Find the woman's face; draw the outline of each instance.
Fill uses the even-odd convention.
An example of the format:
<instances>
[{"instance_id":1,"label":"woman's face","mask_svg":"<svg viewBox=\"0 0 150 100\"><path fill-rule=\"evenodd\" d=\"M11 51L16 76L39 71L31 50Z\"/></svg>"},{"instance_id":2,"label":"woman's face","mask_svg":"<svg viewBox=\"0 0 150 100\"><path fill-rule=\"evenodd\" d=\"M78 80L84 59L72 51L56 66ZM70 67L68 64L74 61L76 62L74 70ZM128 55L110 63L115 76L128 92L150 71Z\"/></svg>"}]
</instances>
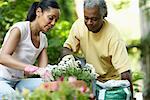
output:
<instances>
[{"instance_id":1,"label":"woman's face","mask_svg":"<svg viewBox=\"0 0 150 100\"><path fill-rule=\"evenodd\" d=\"M60 10L55 8L50 8L47 10L42 12L41 10L41 14L38 14L41 16L38 16L38 21L40 28L40 29L42 32L46 32L53 27L54 27L55 24L59 18L60 14Z\"/></svg>"}]
</instances>

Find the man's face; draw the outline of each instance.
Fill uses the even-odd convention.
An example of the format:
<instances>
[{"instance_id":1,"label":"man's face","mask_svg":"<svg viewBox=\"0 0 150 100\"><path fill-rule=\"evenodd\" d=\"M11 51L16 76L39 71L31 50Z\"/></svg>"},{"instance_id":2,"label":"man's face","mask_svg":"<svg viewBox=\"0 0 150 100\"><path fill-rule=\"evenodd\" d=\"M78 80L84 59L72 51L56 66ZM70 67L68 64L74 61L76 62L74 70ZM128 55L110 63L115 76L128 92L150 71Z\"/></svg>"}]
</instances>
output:
<instances>
[{"instance_id":1,"label":"man's face","mask_svg":"<svg viewBox=\"0 0 150 100\"><path fill-rule=\"evenodd\" d=\"M100 14L99 8L96 6L92 8L84 8L84 17L85 25L87 26L88 30L94 32L92 33L96 33L99 32L103 23L103 19Z\"/></svg>"}]
</instances>

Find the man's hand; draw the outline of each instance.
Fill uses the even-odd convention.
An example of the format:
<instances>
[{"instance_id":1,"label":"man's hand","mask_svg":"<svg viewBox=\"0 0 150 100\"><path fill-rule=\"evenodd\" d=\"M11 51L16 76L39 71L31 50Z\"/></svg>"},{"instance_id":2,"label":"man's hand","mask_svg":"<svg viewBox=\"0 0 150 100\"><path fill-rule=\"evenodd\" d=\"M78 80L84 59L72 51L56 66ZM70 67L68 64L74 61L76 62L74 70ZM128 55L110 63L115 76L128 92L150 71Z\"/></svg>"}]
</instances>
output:
<instances>
[{"instance_id":1,"label":"man's hand","mask_svg":"<svg viewBox=\"0 0 150 100\"><path fill-rule=\"evenodd\" d=\"M64 56L68 55L72 55L74 53L71 51L72 50L66 47L63 47L61 54L61 56L60 61Z\"/></svg>"},{"instance_id":2,"label":"man's hand","mask_svg":"<svg viewBox=\"0 0 150 100\"><path fill-rule=\"evenodd\" d=\"M133 88L131 78L131 74L129 69L128 71L121 73L121 79L124 80L128 80L130 83L130 88L132 95L132 99L133 97Z\"/></svg>"}]
</instances>

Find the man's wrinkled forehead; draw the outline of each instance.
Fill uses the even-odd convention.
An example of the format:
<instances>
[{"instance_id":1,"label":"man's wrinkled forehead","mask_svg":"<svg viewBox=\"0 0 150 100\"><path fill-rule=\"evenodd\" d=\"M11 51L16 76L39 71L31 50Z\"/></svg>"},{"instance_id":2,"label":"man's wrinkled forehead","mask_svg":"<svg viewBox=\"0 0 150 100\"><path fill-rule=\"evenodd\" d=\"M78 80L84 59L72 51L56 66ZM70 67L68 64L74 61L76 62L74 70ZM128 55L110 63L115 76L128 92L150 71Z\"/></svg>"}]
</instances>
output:
<instances>
[{"instance_id":1,"label":"man's wrinkled forehead","mask_svg":"<svg viewBox=\"0 0 150 100\"><path fill-rule=\"evenodd\" d=\"M89 16L94 17L100 16L100 14L99 7L96 6L92 8L84 8L84 15L86 16L88 16L91 17Z\"/></svg>"}]
</instances>

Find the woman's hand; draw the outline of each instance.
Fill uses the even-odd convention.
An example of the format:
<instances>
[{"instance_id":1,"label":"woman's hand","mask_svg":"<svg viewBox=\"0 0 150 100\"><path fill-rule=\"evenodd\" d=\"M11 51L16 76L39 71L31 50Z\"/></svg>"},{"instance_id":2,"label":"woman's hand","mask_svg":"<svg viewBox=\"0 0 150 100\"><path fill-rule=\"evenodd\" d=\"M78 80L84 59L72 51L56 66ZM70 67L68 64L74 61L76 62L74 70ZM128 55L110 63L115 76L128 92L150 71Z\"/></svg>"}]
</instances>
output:
<instances>
[{"instance_id":1,"label":"woman's hand","mask_svg":"<svg viewBox=\"0 0 150 100\"><path fill-rule=\"evenodd\" d=\"M37 70L32 74L36 74L40 75L40 76L45 82L49 82L54 80L53 76L52 75L51 71L46 68L38 68L38 70Z\"/></svg>"},{"instance_id":2,"label":"woman's hand","mask_svg":"<svg viewBox=\"0 0 150 100\"><path fill-rule=\"evenodd\" d=\"M35 71L39 69L38 67L30 65L26 66L24 69L24 73L25 77L27 77L34 73Z\"/></svg>"}]
</instances>

